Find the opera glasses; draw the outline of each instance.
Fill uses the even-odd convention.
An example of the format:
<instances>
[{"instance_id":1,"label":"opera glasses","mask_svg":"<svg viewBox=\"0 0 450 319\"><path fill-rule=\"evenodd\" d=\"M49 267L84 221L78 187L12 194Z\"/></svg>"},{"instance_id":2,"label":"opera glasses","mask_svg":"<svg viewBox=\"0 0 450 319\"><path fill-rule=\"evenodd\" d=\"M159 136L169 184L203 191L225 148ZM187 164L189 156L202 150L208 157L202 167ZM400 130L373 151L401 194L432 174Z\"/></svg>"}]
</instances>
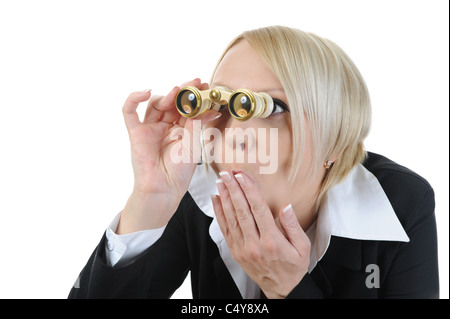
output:
<instances>
[{"instance_id":1,"label":"opera glasses","mask_svg":"<svg viewBox=\"0 0 450 319\"><path fill-rule=\"evenodd\" d=\"M224 87L217 87L213 89L203 90L188 86L181 89L176 98L176 106L180 114L185 117L189 118L197 116L210 109L218 110L222 109L228 105L229 112L236 120L244 121L254 117L258 117L263 118L267 117L272 113L274 105L272 97L263 92L257 93L244 89L240 89L232 91Z\"/></svg>"}]
</instances>

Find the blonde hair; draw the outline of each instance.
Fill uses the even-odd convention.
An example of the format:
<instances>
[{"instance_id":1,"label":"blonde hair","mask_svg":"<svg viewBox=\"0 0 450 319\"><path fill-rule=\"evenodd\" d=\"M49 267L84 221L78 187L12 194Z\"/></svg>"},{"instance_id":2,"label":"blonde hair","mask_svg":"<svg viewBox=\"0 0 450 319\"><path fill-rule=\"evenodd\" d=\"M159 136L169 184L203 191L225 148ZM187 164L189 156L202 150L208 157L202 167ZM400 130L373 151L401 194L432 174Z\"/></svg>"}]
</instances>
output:
<instances>
[{"instance_id":1,"label":"blonde hair","mask_svg":"<svg viewBox=\"0 0 450 319\"><path fill-rule=\"evenodd\" d=\"M312 131L313 151L313 166L311 170L314 175L326 161L336 159L325 175L318 197L318 207L328 189L342 181L353 167L364 160L366 155L363 142L369 132L371 120L371 108L369 94L364 80L356 66L343 50L333 42L313 34L282 26L272 26L244 32L233 40L225 50L213 73L213 78L219 64L229 49L242 40L246 40L266 63L280 81L285 91L290 109L293 145L292 163L289 180L293 182L301 164L304 152L305 138L305 116Z\"/></svg>"}]
</instances>

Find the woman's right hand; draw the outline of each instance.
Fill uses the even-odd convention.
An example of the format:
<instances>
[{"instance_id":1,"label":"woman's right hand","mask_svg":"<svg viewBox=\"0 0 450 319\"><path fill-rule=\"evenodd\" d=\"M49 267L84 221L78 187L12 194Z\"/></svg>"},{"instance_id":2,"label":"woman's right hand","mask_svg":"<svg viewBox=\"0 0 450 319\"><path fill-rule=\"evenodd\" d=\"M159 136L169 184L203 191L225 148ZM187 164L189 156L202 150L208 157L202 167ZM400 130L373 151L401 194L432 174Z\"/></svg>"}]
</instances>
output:
<instances>
[{"instance_id":1,"label":"woman's right hand","mask_svg":"<svg viewBox=\"0 0 450 319\"><path fill-rule=\"evenodd\" d=\"M199 137L199 132L193 132L207 122L217 118L220 113L212 110L206 112L195 118L195 120L201 120L201 126L193 125L194 119L188 119L181 116L175 106L175 99L180 87L175 87L165 96L152 96L150 91L132 93L127 99L123 108L123 113L130 140L132 164L134 173L134 189L122 213L116 233L123 234L141 230L158 228L166 225L174 213L187 190L196 166L200 159L200 154L193 153L193 148L200 149L200 139L193 136ZM143 121L141 122L136 111L139 103L149 100L146 112ZM176 162L172 157L175 150L182 150L189 158L188 162ZM201 90L208 89L208 84L196 79L180 86L194 86ZM182 131L190 133L177 140L172 139L174 134Z\"/></svg>"}]
</instances>

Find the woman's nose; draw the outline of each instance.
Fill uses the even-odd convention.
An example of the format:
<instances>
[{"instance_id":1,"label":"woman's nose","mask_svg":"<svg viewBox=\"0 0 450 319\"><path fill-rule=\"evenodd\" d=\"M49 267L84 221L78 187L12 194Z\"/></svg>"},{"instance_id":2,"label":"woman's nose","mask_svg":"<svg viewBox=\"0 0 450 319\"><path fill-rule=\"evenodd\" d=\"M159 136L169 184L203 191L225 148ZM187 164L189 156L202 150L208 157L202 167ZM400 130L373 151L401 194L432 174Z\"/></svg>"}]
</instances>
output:
<instances>
[{"instance_id":1,"label":"woman's nose","mask_svg":"<svg viewBox=\"0 0 450 319\"><path fill-rule=\"evenodd\" d=\"M227 147L235 151L239 151L248 153L255 149L256 137L256 129L250 125L249 126L249 121L242 122L235 119L230 119L228 124L225 130L225 143Z\"/></svg>"}]
</instances>

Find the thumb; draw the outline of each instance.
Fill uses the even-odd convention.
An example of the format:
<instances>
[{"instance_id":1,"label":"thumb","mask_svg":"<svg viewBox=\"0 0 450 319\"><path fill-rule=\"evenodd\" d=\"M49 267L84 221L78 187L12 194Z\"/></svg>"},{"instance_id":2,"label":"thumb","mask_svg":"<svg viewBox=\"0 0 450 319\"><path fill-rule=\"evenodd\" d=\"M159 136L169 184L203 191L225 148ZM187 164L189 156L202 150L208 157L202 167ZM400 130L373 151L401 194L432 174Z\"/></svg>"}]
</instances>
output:
<instances>
[{"instance_id":1,"label":"thumb","mask_svg":"<svg viewBox=\"0 0 450 319\"><path fill-rule=\"evenodd\" d=\"M201 121L201 126L205 125L208 122L219 118L222 114L222 113L212 109L209 110L201 114L194 119L199 120Z\"/></svg>"},{"instance_id":2,"label":"thumb","mask_svg":"<svg viewBox=\"0 0 450 319\"><path fill-rule=\"evenodd\" d=\"M219 112L214 110L209 110L205 112L196 117L186 119L186 121L184 125L184 128L191 134L195 133L199 134L203 126L204 125L208 122L219 118L219 117L223 114Z\"/></svg>"},{"instance_id":3,"label":"thumb","mask_svg":"<svg viewBox=\"0 0 450 319\"><path fill-rule=\"evenodd\" d=\"M184 132L182 135L182 143L184 151L189 157L193 163L197 164L201 157L201 135L202 127L208 122L217 119L223 114L214 110L209 110L194 118L187 119L184 125Z\"/></svg>"},{"instance_id":4,"label":"thumb","mask_svg":"<svg viewBox=\"0 0 450 319\"><path fill-rule=\"evenodd\" d=\"M301 256L309 256L310 250L310 241L308 237L300 225L296 216L294 212L291 204L286 205L280 213L280 223L285 233L288 240L296 249Z\"/></svg>"}]
</instances>

